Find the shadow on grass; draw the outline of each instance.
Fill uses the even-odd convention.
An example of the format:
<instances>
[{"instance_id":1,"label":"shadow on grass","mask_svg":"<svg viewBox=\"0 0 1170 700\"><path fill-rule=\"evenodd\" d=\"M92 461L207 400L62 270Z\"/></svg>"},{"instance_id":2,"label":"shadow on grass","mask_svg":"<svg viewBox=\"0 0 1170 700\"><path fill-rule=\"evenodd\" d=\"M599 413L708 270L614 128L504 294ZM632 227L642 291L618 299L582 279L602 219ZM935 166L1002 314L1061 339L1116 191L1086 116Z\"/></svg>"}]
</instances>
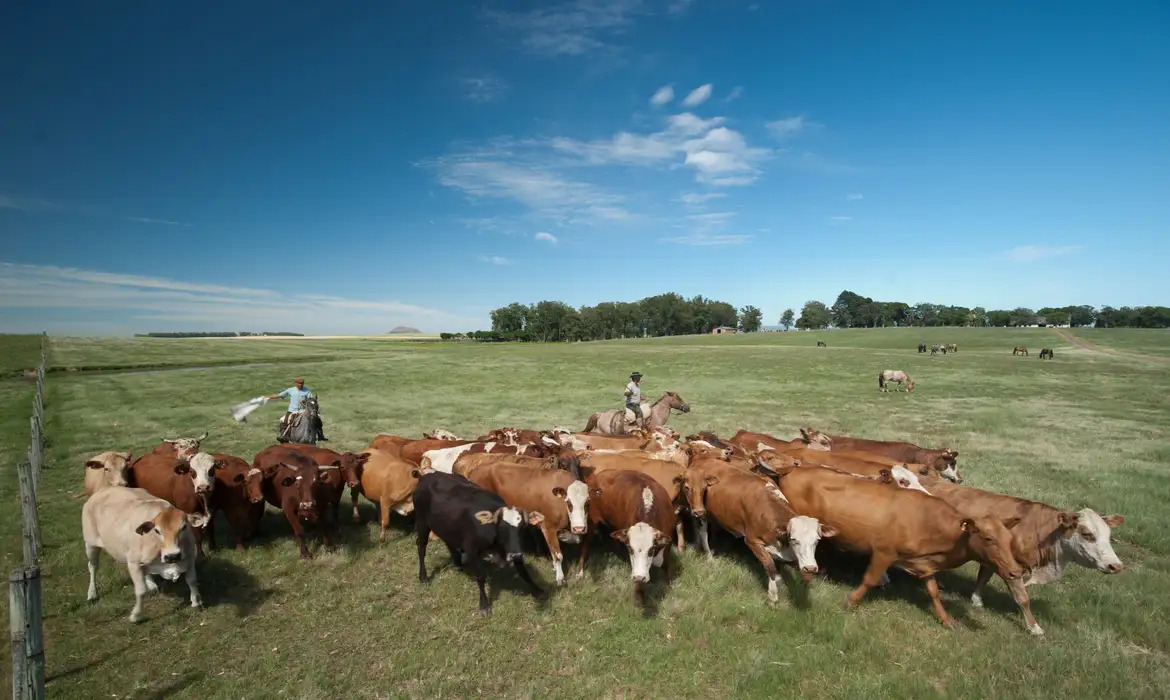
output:
<instances>
[{"instance_id":1,"label":"shadow on grass","mask_svg":"<svg viewBox=\"0 0 1170 700\"><path fill-rule=\"evenodd\" d=\"M56 673L46 676L46 683L49 684L89 670L97 667L112 659L120 657L122 653L130 649L132 645L125 645L115 650L108 651L104 654L79 665L73 666Z\"/></svg>"},{"instance_id":2,"label":"shadow on grass","mask_svg":"<svg viewBox=\"0 0 1170 700\"><path fill-rule=\"evenodd\" d=\"M768 581L766 571L758 559L744 543L742 539L721 528L712 521L708 529L708 542L715 557L728 559L752 572L759 584L761 593L766 596ZM810 587L816 584L816 579L806 584L799 575L794 564L773 559L774 564L787 590L789 602L798 610L809 610L811 606ZM697 554L705 557L696 541L692 546ZM821 558L818 552L818 564Z\"/></svg>"},{"instance_id":3,"label":"shadow on grass","mask_svg":"<svg viewBox=\"0 0 1170 700\"><path fill-rule=\"evenodd\" d=\"M593 536L590 542L588 554L585 564L586 578L593 581L603 578L606 572L615 561L621 563L623 575L628 582L630 604L637 605L636 601L634 583L630 574L629 554L627 546L610 537L611 530L602 525ZM665 600L672 584L666 581L666 567L650 567L650 581L644 586L644 604L641 611L644 618L654 618L658 616L661 603ZM684 570L684 559L675 551L673 542L665 551L667 556L671 557L671 581L677 581ZM576 579L577 563L580 552L579 545L569 545L574 547L572 558L566 552L566 563L573 561L572 570L567 572L567 578Z\"/></svg>"},{"instance_id":4,"label":"shadow on grass","mask_svg":"<svg viewBox=\"0 0 1170 700\"><path fill-rule=\"evenodd\" d=\"M201 680L205 677L203 673L189 672L180 677L169 681L157 687L146 692L142 697L151 700L159 700L179 694L189 686Z\"/></svg>"},{"instance_id":5,"label":"shadow on grass","mask_svg":"<svg viewBox=\"0 0 1170 700\"><path fill-rule=\"evenodd\" d=\"M250 616L275 592L271 589L263 588L255 577L246 569L222 557L209 557L198 568L199 587L206 607L229 605L235 607L237 617L242 618ZM173 596L183 595L183 601L187 602L187 591L184 581L172 582L160 588Z\"/></svg>"}]
</instances>

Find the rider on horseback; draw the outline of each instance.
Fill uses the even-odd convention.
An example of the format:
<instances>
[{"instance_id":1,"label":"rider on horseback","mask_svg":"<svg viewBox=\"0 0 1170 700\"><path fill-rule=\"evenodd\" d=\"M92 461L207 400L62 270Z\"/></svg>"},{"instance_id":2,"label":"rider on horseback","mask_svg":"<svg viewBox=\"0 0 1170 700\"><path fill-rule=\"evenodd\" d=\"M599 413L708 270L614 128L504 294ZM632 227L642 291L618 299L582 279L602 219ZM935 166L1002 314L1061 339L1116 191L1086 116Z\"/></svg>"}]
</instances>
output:
<instances>
[{"instance_id":1,"label":"rider on horseback","mask_svg":"<svg viewBox=\"0 0 1170 700\"><path fill-rule=\"evenodd\" d=\"M639 384L642 377L640 372L635 372L629 376L631 380L627 385L624 392L626 409L634 413L635 419L635 424L641 427L644 423L645 418L641 408L642 394Z\"/></svg>"},{"instance_id":2,"label":"rider on horseback","mask_svg":"<svg viewBox=\"0 0 1170 700\"><path fill-rule=\"evenodd\" d=\"M312 390L305 388L303 378L298 377L294 380L295 386L273 395L267 397L268 399L289 398L288 410L281 420L282 434L286 432L291 418L293 414L302 411L304 399L315 397ZM322 422L318 416L315 427L320 441L328 441L324 435Z\"/></svg>"}]
</instances>

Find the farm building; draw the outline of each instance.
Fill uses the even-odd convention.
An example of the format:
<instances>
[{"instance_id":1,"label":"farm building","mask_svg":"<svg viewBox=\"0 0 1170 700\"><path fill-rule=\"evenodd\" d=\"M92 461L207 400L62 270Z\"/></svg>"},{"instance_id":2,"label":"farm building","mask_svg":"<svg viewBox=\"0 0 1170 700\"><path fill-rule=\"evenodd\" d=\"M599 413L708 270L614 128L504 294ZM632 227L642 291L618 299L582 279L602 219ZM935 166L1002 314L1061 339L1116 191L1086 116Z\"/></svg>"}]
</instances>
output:
<instances>
[{"instance_id":1,"label":"farm building","mask_svg":"<svg viewBox=\"0 0 1170 700\"><path fill-rule=\"evenodd\" d=\"M732 327L721 326L715 328L710 332L713 334L732 334L737 333L737 329Z\"/></svg>"}]
</instances>

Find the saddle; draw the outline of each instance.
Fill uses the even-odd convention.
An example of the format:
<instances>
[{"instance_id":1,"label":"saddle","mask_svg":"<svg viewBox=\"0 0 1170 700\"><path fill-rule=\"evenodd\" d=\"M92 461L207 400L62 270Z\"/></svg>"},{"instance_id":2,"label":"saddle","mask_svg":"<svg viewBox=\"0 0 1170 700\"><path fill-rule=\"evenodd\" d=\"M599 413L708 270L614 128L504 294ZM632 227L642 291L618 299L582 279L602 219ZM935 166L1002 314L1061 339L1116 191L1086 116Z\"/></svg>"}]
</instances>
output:
<instances>
[{"instance_id":1,"label":"saddle","mask_svg":"<svg viewBox=\"0 0 1170 700\"><path fill-rule=\"evenodd\" d=\"M624 409L623 417L627 426L632 427L641 427L641 425L633 410L627 406ZM648 404L641 403L643 417L648 417Z\"/></svg>"}]
</instances>

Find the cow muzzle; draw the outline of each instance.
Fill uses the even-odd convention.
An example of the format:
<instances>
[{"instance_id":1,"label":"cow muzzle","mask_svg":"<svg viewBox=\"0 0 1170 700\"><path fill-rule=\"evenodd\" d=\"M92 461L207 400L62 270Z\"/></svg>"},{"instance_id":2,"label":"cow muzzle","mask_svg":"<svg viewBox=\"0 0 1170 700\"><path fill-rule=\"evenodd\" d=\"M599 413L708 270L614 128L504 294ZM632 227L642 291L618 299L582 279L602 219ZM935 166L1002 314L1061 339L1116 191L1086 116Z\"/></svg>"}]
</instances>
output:
<instances>
[{"instance_id":1,"label":"cow muzzle","mask_svg":"<svg viewBox=\"0 0 1170 700\"><path fill-rule=\"evenodd\" d=\"M1115 574L1120 572L1124 570L1124 565L1120 563L1110 563L1101 568L1103 572L1109 574Z\"/></svg>"},{"instance_id":2,"label":"cow muzzle","mask_svg":"<svg viewBox=\"0 0 1170 700\"><path fill-rule=\"evenodd\" d=\"M212 490L212 484L195 484L195 493L203 495L209 494Z\"/></svg>"},{"instance_id":3,"label":"cow muzzle","mask_svg":"<svg viewBox=\"0 0 1170 700\"><path fill-rule=\"evenodd\" d=\"M802 580L806 583L810 582L819 571L818 566L806 566L801 568L801 574Z\"/></svg>"},{"instance_id":4,"label":"cow muzzle","mask_svg":"<svg viewBox=\"0 0 1170 700\"><path fill-rule=\"evenodd\" d=\"M298 513L300 516L311 520L316 518L316 510L315 503L311 502L303 502L298 505Z\"/></svg>"},{"instance_id":5,"label":"cow muzzle","mask_svg":"<svg viewBox=\"0 0 1170 700\"><path fill-rule=\"evenodd\" d=\"M587 528L583 526L578 527L572 527L571 530L572 534L577 535L583 535L587 533Z\"/></svg>"},{"instance_id":6,"label":"cow muzzle","mask_svg":"<svg viewBox=\"0 0 1170 700\"><path fill-rule=\"evenodd\" d=\"M182 560L182 555L181 551L179 552L170 552L162 554L162 561L165 563L174 563L178 562Z\"/></svg>"}]
</instances>

